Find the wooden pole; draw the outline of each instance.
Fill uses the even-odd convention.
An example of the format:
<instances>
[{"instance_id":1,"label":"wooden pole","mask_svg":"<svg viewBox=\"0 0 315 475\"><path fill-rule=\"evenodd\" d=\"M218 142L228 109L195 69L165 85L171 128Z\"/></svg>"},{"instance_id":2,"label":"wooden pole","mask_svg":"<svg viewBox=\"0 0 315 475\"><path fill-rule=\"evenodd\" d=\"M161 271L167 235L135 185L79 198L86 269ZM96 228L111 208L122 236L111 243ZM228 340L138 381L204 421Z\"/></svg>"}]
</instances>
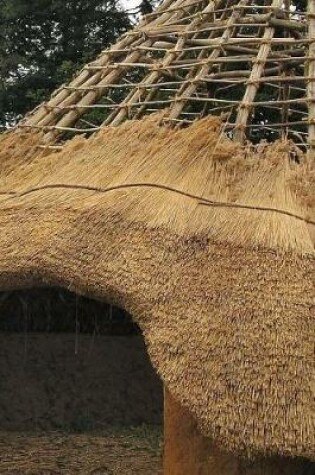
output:
<instances>
[{"instance_id":1,"label":"wooden pole","mask_svg":"<svg viewBox=\"0 0 315 475\"><path fill-rule=\"evenodd\" d=\"M195 421L188 411L181 406L173 397L166 388L164 392L165 397L164 406L164 475L306 475L315 475L315 465L305 460L283 458L279 457L271 459L263 459L258 462L251 462L238 458L234 455L225 453L217 449L211 441L200 434Z\"/></svg>"},{"instance_id":2,"label":"wooden pole","mask_svg":"<svg viewBox=\"0 0 315 475\"><path fill-rule=\"evenodd\" d=\"M74 81L61 87L48 101L27 116L18 126L43 131L42 145L54 144L65 133L92 133L107 125L116 126L127 118L140 118L146 113L151 113L168 107L163 120L177 125L190 123L208 113L219 114L228 112L230 120L227 131L234 132L234 138L241 142L248 138L257 138L258 130L269 139L278 137L283 129L286 134L304 149L315 155L315 0L308 0L308 13L290 10L281 0L271 0L271 5L255 5L255 9L247 0L236 0L227 4L221 0L165 0L155 12L147 16L140 25L128 33L115 45L94 61L86 66ZM90 124L81 119L84 114L88 113L93 109L103 109L105 121ZM259 114L266 117L265 124L258 121ZM285 87L287 91L285 97L280 93ZM119 102L110 100L119 96ZM263 93L259 99L258 91Z\"/></svg>"},{"instance_id":3,"label":"wooden pole","mask_svg":"<svg viewBox=\"0 0 315 475\"><path fill-rule=\"evenodd\" d=\"M133 103L137 103L140 99L142 94L146 87L156 83L163 75L163 68L167 69L182 52L182 50L185 44L185 36L179 35L175 48L168 53L166 53L161 65L162 67L158 70L153 71L148 77L145 77L140 88L132 91L122 103L119 110L114 111L104 123L106 125L117 126L123 121L127 114L127 107L123 107ZM202 12L202 17L198 16L193 21L189 23L185 29L185 31L190 31L197 27L204 20L204 15L208 15L209 13L213 12L217 2L211 1Z\"/></svg>"},{"instance_id":4,"label":"wooden pole","mask_svg":"<svg viewBox=\"0 0 315 475\"><path fill-rule=\"evenodd\" d=\"M308 20L309 30L308 28L309 36L308 71L307 75L309 78L307 82L307 90L309 102L308 103L309 120L308 135L309 154L311 158L315 159L315 0L308 0L308 13L309 17Z\"/></svg>"},{"instance_id":5,"label":"wooden pole","mask_svg":"<svg viewBox=\"0 0 315 475\"><path fill-rule=\"evenodd\" d=\"M246 90L242 100L239 106L239 110L235 125L234 139L240 142L245 142L245 133L246 127L257 91L259 87L259 80L263 73L268 56L271 50L271 44L275 31L275 26L267 26L263 36L263 43L260 45L255 63L253 65ZM273 8L281 8L281 0L273 0L272 5Z\"/></svg>"}]
</instances>

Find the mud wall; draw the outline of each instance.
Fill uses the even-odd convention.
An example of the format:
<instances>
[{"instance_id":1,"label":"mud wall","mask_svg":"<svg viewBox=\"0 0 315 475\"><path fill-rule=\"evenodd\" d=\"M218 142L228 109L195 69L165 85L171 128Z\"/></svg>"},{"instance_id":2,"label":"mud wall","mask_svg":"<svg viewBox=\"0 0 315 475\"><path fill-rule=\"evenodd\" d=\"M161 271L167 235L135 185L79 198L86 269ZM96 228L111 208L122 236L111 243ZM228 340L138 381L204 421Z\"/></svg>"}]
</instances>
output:
<instances>
[{"instance_id":1,"label":"mud wall","mask_svg":"<svg viewBox=\"0 0 315 475\"><path fill-rule=\"evenodd\" d=\"M84 430L103 428L109 425L121 425L156 424L162 422L163 402L162 384L153 369L147 355L142 336L123 337L83 335L65 334L16 334L0 333L0 430L50 430L55 429Z\"/></svg>"}]
</instances>

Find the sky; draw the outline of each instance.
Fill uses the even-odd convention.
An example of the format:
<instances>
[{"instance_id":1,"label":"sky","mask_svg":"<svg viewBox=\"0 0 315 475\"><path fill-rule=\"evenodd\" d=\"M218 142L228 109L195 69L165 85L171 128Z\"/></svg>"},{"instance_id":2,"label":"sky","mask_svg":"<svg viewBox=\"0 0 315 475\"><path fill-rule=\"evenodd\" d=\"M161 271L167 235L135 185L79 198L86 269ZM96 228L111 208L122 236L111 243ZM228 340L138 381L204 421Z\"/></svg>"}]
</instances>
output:
<instances>
[{"instance_id":1,"label":"sky","mask_svg":"<svg viewBox=\"0 0 315 475\"><path fill-rule=\"evenodd\" d=\"M128 8L132 8L138 6L140 2L139 0L121 0L121 2L124 6Z\"/></svg>"}]
</instances>

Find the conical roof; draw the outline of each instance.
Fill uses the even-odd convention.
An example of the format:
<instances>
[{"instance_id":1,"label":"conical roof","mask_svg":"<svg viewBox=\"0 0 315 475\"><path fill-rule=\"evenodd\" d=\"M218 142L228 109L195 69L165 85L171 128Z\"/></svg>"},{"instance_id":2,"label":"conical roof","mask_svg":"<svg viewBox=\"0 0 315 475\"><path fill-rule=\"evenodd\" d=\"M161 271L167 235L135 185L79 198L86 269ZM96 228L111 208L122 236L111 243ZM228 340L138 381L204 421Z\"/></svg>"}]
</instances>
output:
<instances>
[{"instance_id":1,"label":"conical roof","mask_svg":"<svg viewBox=\"0 0 315 475\"><path fill-rule=\"evenodd\" d=\"M172 393L194 415L202 432L226 449L244 455L281 455L303 456L315 461L314 354L315 335L314 314L315 250L314 163L304 151L308 142L313 151L314 120L313 23L312 1L307 15L286 2L268 2L186 0L165 0L158 9L101 56L20 123L17 132L4 135L0 143L0 288L36 285L59 285L96 297L112 300L132 312L143 330L153 364ZM95 132L90 138L75 137L59 153L38 155L38 147L58 149L59 138ZM244 143L246 137L255 142L258 138L279 139L273 145ZM91 110L105 111L98 123L91 123ZM139 121L124 121L153 112L158 113ZM191 125L187 128L171 128L169 124ZM208 116L224 112L222 119Z\"/></svg>"},{"instance_id":2,"label":"conical roof","mask_svg":"<svg viewBox=\"0 0 315 475\"><path fill-rule=\"evenodd\" d=\"M45 131L45 143L53 143L59 135L97 131L103 125L117 125L127 118L139 118L144 115L158 110L168 108L163 120L173 125L190 123L211 113L215 115L225 114L227 130L241 141L246 137L253 141L263 138L271 140L281 137L289 137L304 148L307 142L309 129L313 140L314 100L314 26L315 18L311 1L309 14L304 10L300 11L292 1L272 0L263 1L235 0L166 0L151 14L146 16L137 27L123 36L120 41L85 67L70 84L64 85L46 102L30 114L19 126Z\"/></svg>"}]
</instances>

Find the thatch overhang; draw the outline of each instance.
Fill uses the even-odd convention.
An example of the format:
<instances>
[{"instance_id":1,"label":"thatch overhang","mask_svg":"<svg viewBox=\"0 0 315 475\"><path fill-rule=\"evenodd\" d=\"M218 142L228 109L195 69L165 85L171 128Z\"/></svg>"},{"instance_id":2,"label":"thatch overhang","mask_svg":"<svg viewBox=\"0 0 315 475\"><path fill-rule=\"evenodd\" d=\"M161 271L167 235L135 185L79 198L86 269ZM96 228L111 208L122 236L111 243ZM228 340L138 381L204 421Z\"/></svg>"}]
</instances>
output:
<instances>
[{"instance_id":1,"label":"thatch overhang","mask_svg":"<svg viewBox=\"0 0 315 475\"><path fill-rule=\"evenodd\" d=\"M153 364L172 393L194 415L203 434L210 437L221 447L238 454L253 456L268 455L303 456L315 461L315 335L314 166L290 143L278 142L271 146L245 147L225 138L220 120L210 118L197 122L188 129L172 130L157 126L158 117L152 116L142 121L127 122L116 128L107 128L88 140L74 139L59 153L40 159L28 152L29 144L14 157L14 148L10 140L18 140L18 135L4 137L1 142L0 179L0 286L2 290L27 286L56 285L119 304L130 312L142 328Z\"/></svg>"}]
</instances>

